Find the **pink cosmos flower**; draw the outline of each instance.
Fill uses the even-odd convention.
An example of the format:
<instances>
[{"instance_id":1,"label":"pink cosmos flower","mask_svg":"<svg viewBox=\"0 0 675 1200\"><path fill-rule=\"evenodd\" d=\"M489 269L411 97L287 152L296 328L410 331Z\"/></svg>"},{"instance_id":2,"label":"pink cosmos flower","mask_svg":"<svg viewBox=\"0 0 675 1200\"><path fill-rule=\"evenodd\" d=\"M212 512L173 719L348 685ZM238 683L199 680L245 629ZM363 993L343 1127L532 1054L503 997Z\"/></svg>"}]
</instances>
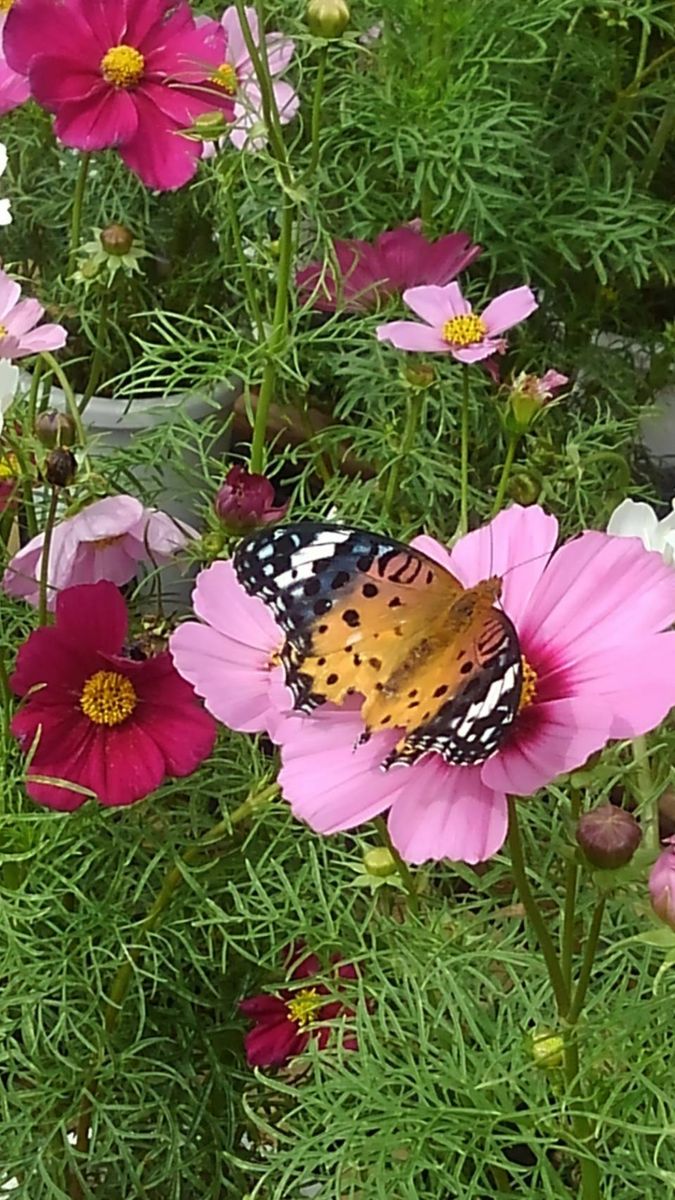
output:
<instances>
[{"instance_id":1,"label":"pink cosmos flower","mask_svg":"<svg viewBox=\"0 0 675 1200\"><path fill-rule=\"evenodd\" d=\"M197 536L196 531L183 524L179 526L172 518L157 510L145 508L137 498L127 495L103 498L57 524L54 529L49 557L49 608L54 609L58 592L73 585L108 580L120 586L134 578L141 563L152 567L166 563L178 551L185 547L189 539ZM11 558L1 585L6 593L38 606L44 536L41 532Z\"/></svg>"},{"instance_id":2,"label":"pink cosmos flower","mask_svg":"<svg viewBox=\"0 0 675 1200\"><path fill-rule=\"evenodd\" d=\"M527 318L539 306L530 288L524 286L504 292L491 301L480 316L474 312L455 282L443 287L435 286L413 287L403 293L403 300L424 323L397 320L377 327L377 340L390 342L398 349L452 354L454 358L463 363L472 363L504 351L505 341L501 335L507 330Z\"/></svg>"},{"instance_id":3,"label":"pink cosmos flower","mask_svg":"<svg viewBox=\"0 0 675 1200\"><path fill-rule=\"evenodd\" d=\"M665 848L652 867L649 878L649 890L652 907L659 918L672 929L675 930L675 837L670 837L664 841Z\"/></svg>"},{"instance_id":4,"label":"pink cosmos flower","mask_svg":"<svg viewBox=\"0 0 675 1200\"><path fill-rule=\"evenodd\" d=\"M24 700L10 727L26 752L33 751L26 785L29 795L39 803L68 812L81 806L88 796L66 784L92 791L103 806L129 805L157 789L166 776L184 776L192 774L213 749L216 732L214 722L196 701L192 689L176 672L166 651L144 662L132 661L121 653L127 636L127 614L124 600L114 585L105 581L67 589L58 595L55 626L36 629L21 647L10 686ZM47 783L44 779L65 781L61 784Z\"/></svg>"},{"instance_id":5,"label":"pink cosmos flower","mask_svg":"<svg viewBox=\"0 0 675 1200\"><path fill-rule=\"evenodd\" d=\"M185 622L171 635L169 649L178 672L192 684L197 694L204 698L207 709L230 728L243 732L264 731L272 738L282 712L290 710L293 698L284 683L284 673L276 658L284 637L262 601L247 595L237 581L231 563L218 560L198 575L192 599L194 611L199 620Z\"/></svg>"},{"instance_id":6,"label":"pink cosmos flower","mask_svg":"<svg viewBox=\"0 0 675 1200\"><path fill-rule=\"evenodd\" d=\"M289 504L274 507L274 486L264 475L249 472L246 468L236 464L229 469L225 481L216 494L214 505L217 515L224 524L232 529L239 530L252 529L259 525L267 525L281 520L286 513Z\"/></svg>"},{"instance_id":7,"label":"pink cosmos flower","mask_svg":"<svg viewBox=\"0 0 675 1200\"><path fill-rule=\"evenodd\" d=\"M442 858L478 862L498 851L507 833L506 793L527 796L578 765L610 739L632 738L656 726L675 703L675 633L665 632L675 619L675 573L637 541L589 531L555 551L558 522L537 506L515 506L499 514L491 524L462 538L450 553L429 536L412 543L448 568L467 587L496 574L503 577L502 605L516 627L526 666L522 708L502 748L480 766L450 766L433 752L413 766L381 770L382 761L400 737L400 731L381 732L357 746L363 728L358 697L338 710L326 704L309 716L289 712L289 692L280 686L277 653L283 637L264 606L244 593L225 564L219 564L221 591L212 579L209 608L200 610L212 626L219 623L222 637L220 662L215 657L216 640L207 629L198 645L193 631L180 634L185 659L171 645L177 667L197 688L214 714L239 729L266 729L282 748L280 784L296 815L322 834L351 828L389 809L389 833L403 857L413 863ZM236 624L231 617L237 588L240 593Z\"/></svg>"},{"instance_id":8,"label":"pink cosmos flower","mask_svg":"<svg viewBox=\"0 0 675 1200\"><path fill-rule=\"evenodd\" d=\"M228 137L238 149L257 150L265 147L267 136L262 125L264 118L261 95L253 64L248 52L237 10L234 6L229 6L221 19L227 41L225 60L218 73L221 84L234 99L234 123ZM273 32L264 36L275 99L282 124L288 124L297 114L300 102L297 93L290 84L279 78L287 68L294 54L295 41L278 32ZM253 7L246 7L245 12L255 45L259 47L262 42L257 12Z\"/></svg>"},{"instance_id":9,"label":"pink cosmos flower","mask_svg":"<svg viewBox=\"0 0 675 1200\"><path fill-rule=\"evenodd\" d=\"M63 347L67 339L67 331L60 325L47 323L37 327L44 313L44 308L35 298L21 299L21 289L19 284L8 276L4 271L0 270L0 358L16 359L45 351L51 351Z\"/></svg>"},{"instance_id":10,"label":"pink cosmos flower","mask_svg":"<svg viewBox=\"0 0 675 1200\"><path fill-rule=\"evenodd\" d=\"M0 16L0 115L4 115L30 98L30 87L27 78L13 70L7 62L4 50L4 29L9 11L1 11Z\"/></svg>"},{"instance_id":11,"label":"pink cosmos flower","mask_svg":"<svg viewBox=\"0 0 675 1200\"><path fill-rule=\"evenodd\" d=\"M186 0L118 0L111 4L97 0L16 0L7 20L4 41L9 66L29 79L32 97L55 116L55 133L65 145L88 152L116 146L124 162L149 187L161 190L179 188L195 174L202 144L180 134L202 114L220 110L230 119L233 114L232 99L219 83L218 71L225 59L225 40L222 28L213 20L197 25Z\"/></svg>"},{"instance_id":12,"label":"pink cosmos flower","mask_svg":"<svg viewBox=\"0 0 675 1200\"><path fill-rule=\"evenodd\" d=\"M445 285L475 260L483 248L473 244L466 233L451 233L433 242L426 239L417 226L417 221L400 227L380 234L373 244L356 239L333 241L333 251L339 274L335 276L331 267L319 262L313 262L296 274L296 282L301 302L321 311L334 312L340 308L353 312L375 310L383 300L417 285Z\"/></svg>"},{"instance_id":13,"label":"pink cosmos flower","mask_svg":"<svg viewBox=\"0 0 675 1200\"><path fill-rule=\"evenodd\" d=\"M321 966L319 959L313 954L302 958L304 946L299 944L291 948L289 965L297 961L291 975L291 981L307 981L303 988L284 988L275 994L262 994L242 1000L239 1006L242 1013L254 1022L254 1028L244 1037L247 1060L250 1066L279 1067L304 1051L311 1040L316 1040L320 1050L326 1049L332 1031L329 1024L339 1016L354 1016L354 1010L331 996L331 989L320 980ZM358 974L354 964L338 965L341 956L335 955L331 958L337 987L342 980L357 980ZM350 1050L358 1048L356 1036L350 1035L342 1039L343 1047Z\"/></svg>"}]
</instances>

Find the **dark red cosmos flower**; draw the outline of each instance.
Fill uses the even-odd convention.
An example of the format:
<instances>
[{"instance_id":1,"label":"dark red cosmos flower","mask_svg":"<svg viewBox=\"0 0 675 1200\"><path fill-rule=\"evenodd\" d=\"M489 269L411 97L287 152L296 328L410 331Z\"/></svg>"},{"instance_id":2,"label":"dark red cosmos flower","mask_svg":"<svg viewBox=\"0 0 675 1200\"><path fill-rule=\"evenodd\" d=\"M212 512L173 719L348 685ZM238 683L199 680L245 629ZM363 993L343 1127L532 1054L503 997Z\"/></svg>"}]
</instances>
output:
<instances>
[{"instance_id":1,"label":"dark red cosmos flower","mask_svg":"<svg viewBox=\"0 0 675 1200\"><path fill-rule=\"evenodd\" d=\"M375 310L382 300L417 285L447 284L478 257L482 248L472 243L468 235L461 232L446 235L435 242L428 241L414 223L382 233L371 243L356 239L334 240L333 251L339 274L336 280L331 267L321 262L313 262L296 274L296 284L301 302L321 311L332 313L341 308L353 312Z\"/></svg>"},{"instance_id":2,"label":"dark red cosmos flower","mask_svg":"<svg viewBox=\"0 0 675 1200\"><path fill-rule=\"evenodd\" d=\"M37 802L59 810L73 810L83 805L86 795L71 788L37 781L36 777L62 780L92 791L103 806L123 806L139 800L155 790L167 776L189 776L212 751L216 730L215 723L199 704L191 686L177 674L168 651L146 661L134 661L120 654L127 635L127 610L123 599L115 584L105 581L63 589L56 600L56 625L35 630L21 647L10 686L24 700L10 726L25 751L33 749L27 782L28 794Z\"/></svg>"},{"instance_id":3,"label":"dark red cosmos flower","mask_svg":"<svg viewBox=\"0 0 675 1200\"><path fill-rule=\"evenodd\" d=\"M304 1051L311 1040L315 1040L322 1051L327 1046L331 1033L330 1022L340 1015L354 1016L354 1009L334 998L327 1000L323 998L333 996L341 980L356 980L359 974L353 964L336 965L340 962L340 955L333 955L330 962L334 967L335 985L332 989L315 978L321 974L321 964L317 956L311 954L301 959L305 949L301 943L291 947L286 957L287 966L297 961L291 975L291 980L307 980L309 985L299 988L284 988L274 995L262 994L241 1001L239 1006L242 1013L254 1022L254 1027L246 1035L244 1041L247 1059L250 1066L279 1067ZM343 1047L350 1050L358 1048L356 1035L349 1035L342 1038Z\"/></svg>"},{"instance_id":4,"label":"dark red cosmos flower","mask_svg":"<svg viewBox=\"0 0 675 1200\"><path fill-rule=\"evenodd\" d=\"M251 473L240 465L235 465L230 468L223 484L217 492L214 504L217 515L227 526L237 530L249 529L259 525L271 524L283 518L288 508L288 503L274 508L274 487L264 475Z\"/></svg>"}]
</instances>

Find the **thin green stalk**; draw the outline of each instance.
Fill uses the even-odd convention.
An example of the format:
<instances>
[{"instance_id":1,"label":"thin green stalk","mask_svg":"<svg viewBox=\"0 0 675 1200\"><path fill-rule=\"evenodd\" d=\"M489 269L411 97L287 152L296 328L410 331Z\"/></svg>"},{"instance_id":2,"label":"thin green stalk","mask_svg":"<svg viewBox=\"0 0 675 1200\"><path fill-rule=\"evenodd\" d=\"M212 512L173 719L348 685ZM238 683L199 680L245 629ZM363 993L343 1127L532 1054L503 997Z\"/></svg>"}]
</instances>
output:
<instances>
[{"instance_id":1,"label":"thin green stalk","mask_svg":"<svg viewBox=\"0 0 675 1200\"><path fill-rule=\"evenodd\" d=\"M249 24L244 0L234 0L247 50L252 63L260 90L264 118L273 154L279 164L283 183L287 186L290 182L290 169L285 145L281 131L281 124L268 62L264 35L265 17L262 1L258 0L258 15L261 38L260 48L256 43Z\"/></svg>"},{"instance_id":2,"label":"thin green stalk","mask_svg":"<svg viewBox=\"0 0 675 1200\"><path fill-rule=\"evenodd\" d=\"M500 512L503 505L507 487L516 451L520 440L519 435L511 433L509 436L505 458L492 512L493 517Z\"/></svg>"},{"instance_id":3,"label":"thin green stalk","mask_svg":"<svg viewBox=\"0 0 675 1200\"><path fill-rule=\"evenodd\" d=\"M590 980L593 964L595 959L606 901L606 896L602 895L597 902L593 914L584 952L580 974L575 990L567 1019L569 1024L574 1024L578 1019L583 1008Z\"/></svg>"},{"instance_id":4,"label":"thin green stalk","mask_svg":"<svg viewBox=\"0 0 675 1200\"><path fill-rule=\"evenodd\" d=\"M23 506L23 514L30 539L35 537L38 532L38 526L35 509L31 474L28 462L21 446L17 444L12 446L11 452L16 459L19 465Z\"/></svg>"},{"instance_id":5,"label":"thin green stalk","mask_svg":"<svg viewBox=\"0 0 675 1200\"><path fill-rule=\"evenodd\" d=\"M289 286L292 256L295 207L294 201L284 192L279 251L279 264L277 277L275 306L272 327L267 346L267 359L255 414L251 451L251 473L262 473L264 449L269 408L274 394L277 376L277 359L284 347L287 335Z\"/></svg>"},{"instance_id":6,"label":"thin green stalk","mask_svg":"<svg viewBox=\"0 0 675 1200\"><path fill-rule=\"evenodd\" d=\"M67 408L75 426L78 443L83 448L86 444L86 434L74 393L66 374L61 366L51 353L44 351L40 356L48 365L57 378L65 395Z\"/></svg>"},{"instance_id":7,"label":"thin green stalk","mask_svg":"<svg viewBox=\"0 0 675 1200\"><path fill-rule=\"evenodd\" d=\"M71 217L70 241L68 267L69 272L74 269L80 242L80 235L83 203L91 157L90 152L86 152L81 155L80 167L75 189Z\"/></svg>"},{"instance_id":8,"label":"thin green stalk","mask_svg":"<svg viewBox=\"0 0 675 1200\"><path fill-rule=\"evenodd\" d=\"M541 947L554 994L559 1015L564 1018L568 1014L570 1002L569 991L564 980L553 942L532 892L527 877L517 812L517 803L513 796L508 796L509 830L508 837L511 854L512 872L521 901Z\"/></svg>"},{"instance_id":9,"label":"thin green stalk","mask_svg":"<svg viewBox=\"0 0 675 1200\"><path fill-rule=\"evenodd\" d=\"M320 155L321 109L323 97L326 70L328 55L328 42L323 42L319 50L317 75L314 92L311 122L311 151L308 175L314 176L319 163Z\"/></svg>"},{"instance_id":10,"label":"thin green stalk","mask_svg":"<svg viewBox=\"0 0 675 1200\"><path fill-rule=\"evenodd\" d=\"M658 852L660 845L660 829L659 796L654 786L649 759L649 753L646 738L643 734L633 740L631 749L636 768L638 788L643 807L641 813L641 819L645 844Z\"/></svg>"},{"instance_id":11,"label":"thin green stalk","mask_svg":"<svg viewBox=\"0 0 675 1200\"><path fill-rule=\"evenodd\" d=\"M469 460L469 370L468 365L463 365L463 372L461 418L460 480L460 513L459 531L462 536L468 532L468 482Z\"/></svg>"},{"instance_id":12,"label":"thin green stalk","mask_svg":"<svg viewBox=\"0 0 675 1200\"><path fill-rule=\"evenodd\" d=\"M238 264L243 278L251 318L257 333L258 340L262 339L264 331L263 319L248 261L244 253L243 242L237 207L228 181L224 189L225 201L228 213L229 223Z\"/></svg>"},{"instance_id":13,"label":"thin green stalk","mask_svg":"<svg viewBox=\"0 0 675 1200\"><path fill-rule=\"evenodd\" d=\"M400 469L413 447L424 400L424 392L417 388L411 388L408 397L406 420L399 454L394 457L390 466L384 500L384 510L387 515L391 516L398 487L400 475Z\"/></svg>"},{"instance_id":14,"label":"thin green stalk","mask_svg":"<svg viewBox=\"0 0 675 1200\"><path fill-rule=\"evenodd\" d=\"M385 819L377 816L374 821L383 845L390 851L406 891L411 912L416 915L419 913L418 895L415 878L408 865L403 859L393 843L391 839Z\"/></svg>"},{"instance_id":15,"label":"thin green stalk","mask_svg":"<svg viewBox=\"0 0 675 1200\"><path fill-rule=\"evenodd\" d=\"M27 404L26 432L29 436L34 433L37 416L38 399L41 380L44 368L44 364L40 358L36 358L31 377L31 384Z\"/></svg>"},{"instance_id":16,"label":"thin green stalk","mask_svg":"<svg viewBox=\"0 0 675 1200\"><path fill-rule=\"evenodd\" d=\"M580 1072L579 1049L575 1034L573 1031L565 1040L564 1063L565 1080L569 1094L575 1104L583 1099L579 1093ZM581 1185L580 1196L581 1200L601 1200L601 1182L599 1164L593 1159L579 1153L578 1159L581 1177ZM583 1144L588 1142L592 1135L592 1126L585 1116L575 1112L572 1116L572 1130L576 1139Z\"/></svg>"},{"instance_id":17,"label":"thin green stalk","mask_svg":"<svg viewBox=\"0 0 675 1200\"><path fill-rule=\"evenodd\" d=\"M44 533L39 584L38 621L40 626L46 625L48 620L48 608L49 564L51 545L58 507L59 491L58 487L52 487L48 513Z\"/></svg>"},{"instance_id":18,"label":"thin green stalk","mask_svg":"<svg viewBox=\"0 0 675 1200\"><path fill-rule=\"evenodd\" d=\"M89 375L86 386L79 405L80 416L84 413L100 381L105 355L105 347L110 301L110 290L108 287L102 296L97 327L94 351L91 361Z\"/></svg>"},{"instance_id":19,"label":"thin green stalk","mask_svg":"<svg viewBox=\"0 0 675 1200\"><path fill-rule=\"evenodd\" d=\"M12 693L9 681L9 673L6 666L4 652L4 648L0 645L0 694L2 697L3 705L6 709L10 706L12 699Z\"/></svg>"},{"instance_id":20,"label":"thin green stalk","mask_svg":"<svg viewBox=\"0 0 675 1200\"><path fill-rule=\"evenodd\" d=\"M193 846L184 852L180 861L183 866L199 861L203 854L218 842L229 841L229 836L237 827L271 802L278 791L278 785L274 783L266 786L250 796L224 820L219 822ZM142 947L137 944L128 949L126 960L117 970L104 1009L104 1029L110 1036L116 1028ZM139 938L156 928L174 896L184 881L182 866L176 865L168 873L150 909L138 928ZM83 1154L87 1153L89 1145L89 1132L97 1083L91 1077L85 1085L84 1094L77 1125L77 1151ZM70 1197L74 1200L81 1195L79 1180L73 1175L70 1181Z\"/></svg>"},{"instance_id":21,"label":"thin green stalk","mask_svg":"<svg viewBox=\"0 0 675 1200\"><path fill-rule=\"evenodd\" d=\"M675 124L675 98L667 102L649 147L638 181L640 187L645 188L649 185L672 135Z\"/></svg>"},{"instance_id":22,"label":"thin green stalk","mask_svg":"<svg viewBox=\"0 0 675 1200\"><path fill-rule=\"evenodd\" d=\"M575 923L575 911L578 880L578 860L574 852L568 863L566 871L565 896L563 922L561 934L561 967L563 976L567 989L571 994L572 980L572 969ZM580 797L574 792L570 800L573 819L576 825L580 814L581 806Z\"/></svg>"}]
</instances>

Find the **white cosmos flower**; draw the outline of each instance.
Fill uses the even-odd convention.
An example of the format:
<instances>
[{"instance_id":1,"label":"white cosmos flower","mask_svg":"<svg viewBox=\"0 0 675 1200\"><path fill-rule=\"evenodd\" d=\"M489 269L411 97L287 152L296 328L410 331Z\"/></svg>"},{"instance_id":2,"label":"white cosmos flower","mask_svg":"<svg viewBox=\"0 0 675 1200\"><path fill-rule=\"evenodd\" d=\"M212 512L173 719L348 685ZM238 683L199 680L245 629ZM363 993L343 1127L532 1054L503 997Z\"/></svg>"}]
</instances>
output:
<instances>
[{"instance_id":1,"label":"white cosmos flower","mask_svg":"<svg viewBox=\"0 0 675 1200\"><path fill-rule=\"evenodd\" d=\"M4 359L0 359L0 433L2 432L4 421L4 415L13 401L19 379L19 369L15 365Z\"/></svg>"},{"instance_id":2,"label":"white cosmos flower","mask_svg":"<svg viewBox=\"0 0 675 1200\"><path fill-rule=\"evenodd\" d=\"M12 220L10 209L10 199L0 199L0 226L8 225ZM7 150L5 144L0 142L0 176L4 175L7 165Z\"/></svg>"},{"instance_id":3,"label":"white cosmos flower","mask_svg":"<svg viewBox=\"0 0 675 1200\"><path fill-rule=\"evenodd\" d=\"M636 537L640 539L647 550L659 553L668 565L675 564L675 497L672 502L673 511L660 521L651 506L645 502L638 502L628 499L624 500L612 513L607 528L609 534L622 537Z\"/></svg>"}]
</instances>

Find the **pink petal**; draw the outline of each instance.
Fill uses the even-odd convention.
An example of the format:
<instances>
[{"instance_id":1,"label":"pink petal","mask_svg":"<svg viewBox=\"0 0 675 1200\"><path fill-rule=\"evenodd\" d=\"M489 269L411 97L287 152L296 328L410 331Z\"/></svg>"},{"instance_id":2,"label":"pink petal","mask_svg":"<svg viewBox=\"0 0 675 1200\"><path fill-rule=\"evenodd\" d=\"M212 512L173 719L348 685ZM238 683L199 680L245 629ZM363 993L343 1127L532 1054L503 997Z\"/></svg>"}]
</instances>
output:
<instances>
[{"instance_id":1,"label":"pink petal","mask_svg":"<svg viewBox=\"0 0 675 1200\"><path fill-rule=\"evenodd\" d=\"M450 353L450 346L445 342L436 329L429 326L407 321L397 321L377 326L376 333L378 341L390 341L396 348L409 351L425 351Z\"/></svg>"},{"instance_id":2,"label":"pink petal","mask_svg":"<svg viewBox=\"0 0 675 1200\"><path fill-rule=\"evenodd\" d=\"M172 124L170 120L145 94L137 92L136 99L139 120L137 134L120 148L120 155L127 166L134 171L146 186L160 191L180 188L193 177L197 169L200 151L200 143L183 136Z\"/></svg>"},{"instance_id":3,"label":"pink petal","mask_svg":"<svg viewBox=\"0 0 675 1200\"><path fill-rule=\"evenodd\" d=\"M459 287L455 282L442 286L432 285L409 288L403 293L403 301L413 312L439 331L447 321L458 315L463 315L471 312L471 307L463 297Z\"/></svg>"},{"instance_id":4,"label":"pink petal","mask_svg":"<svg viewBox=\"0 0 675 1200\"><path fill-rule=\"evenodd\" d=\"M539 307L531 288L523 286L503 293L490 302L481 315L486 325L490 338L500 334L527 318Z\"/></svg>"},{"instance_id":5,"label":"pink petal","mask_svg":"<svg viewBox=\"0 0 675 1200\"><path fill-rule=\"evenodd\" d=\"M426 536L416 537L411 543L446 568L468 587L494 575L503 579L501 601L505 611L518 628L527 612L533 591L544 572L557 540L558 524L555 518L536 505L525 507L514 505L500 513L488 524L460 539L450 553L434 539Z\"/></svg>"},{"instance_id":6,"label":"pink petal","mask_svg":"<svg viewBox=\"0 0 675 1200\"><path fill-rule=\"evenodd\" d=\"M138 124L135 99L123 89L118 90L103 86L85 102L77 100L59 105L54 127L58 137L67 146L85 151L92 151L121 145L135 135Z\"/></svg>"},{"instance_id":7,"label":"pink petal","mask_svg":"<svg viewBox=\"0 0 675 1200\"><path fill-rule=\"evenodd\" d=\"M250 60L238 14L233 4L227 8L222 18L222 24L227 37L227 44L226 61L237 68L252 69L252 65ZM257 14L254 8L246 6L245 11L248 24L250 28L255 45L259 46L259 28Z\"/></svg>"},{"instance_id":8,"label":"pink petal","mask_svg":"<svg viewBox=\"0 0 675 1200\"><path fill-rule=\"evenodd\" d=\"M488 859L500 849L506 836L508 824L507 808L505 795L486 786L481 780L480 767L449 767L435 754L411 768L392 768L406 775L406 785L394 803L388 818L389 832L398 851L407 862L417 864L432 860L446 859L475 863Z\"/></svg>"},{"instance_id":9,"label":"pink petal","mask_svg":"<svg viewBox=\"0 0 675 1200\"><path fill-rule=\"evenodd\" d=\"M273 683L283 686L283 673L280 668L270 668L269 657L230 638L212 628L195 622L185 622L171 635L170 650L176 668L182 676L192 684L197 694L202 697L209 712L230 728L248 733L266 731L277 712L273 699ZM286 707L290 707L292 697L287 693Z\"/></svg>"},{"instance_id":10,"label":"pink petal","mask_svg":"<svg viewBox=\"0 0 675 1200\"><path fill-rule=\"evenodd\" d=\"M125 603L117 587L111 583L105 581L79 588L68 588L59 593L56 603L56 626L62 637L72 641L81 653L87 653L93 656L103 653L117 654L124 643L127 633L127 611Z\"/></svg>"},{"instance_id":11,"label":"pink petal","mask_svg":"<svg viewBox=\"0 0 675 1200\"><path fill-rule=\"evenodd\" d=\"M278 32L274 32L267 35L267 52L270 71L273 76L278 76L287 68L293 56L295 48L294 40Z\"/></svg>"},{"instance_id":12,"label":"pink petal","mask_svg":"<svg viewBox=\"0 0 675 1200\"><path fill-rule=\"evenodd\" d=\"M65 328L59 325L46 323L21 336L18 349L12 357L19 358L46 351L51 351L62 348L66 343L68 334Z\"/></svg>"},{"instance_id":13,"label":"pink petal","mask_svg":"<svg viewBox=\"0 0 675 1200\"><path fill-rule=\"evenodd\" d=\"M182 2L173 6L169 0L129 0L125 0L126 15L124 39L127 43L140 48L146 55L155 43L157 35L166 37L191 27L192 23L191 15L187 5ZM177 10L167 22L167 14L174 6ZM110 7L109 0L101 0L107 12ZM153 42L148 41L152 36Z\"/></svg>"},{"instance_id":14,"label":"pink petal","mask_svg":"<svg viewBox=\"0 0 675 1200\"><path fill-rule=\"evenodd\" d=\"M72 519L80 540L90 542L119 536L133 530L143 515L143 506L137 498L125 494L103 498L83 509Z\"/></svg>"},{"instance_id":15,"label":"pink petal","mask_svg":"<svg viewBox=\"0 0 675 1200\"><path fill-rule=\"evenodd\" d=\"M74 57L85 63L97 55L99 48L89 25L74 11L69 12L66 20L60 6L54 4L53 0L22 0L22 3L14 5L7 18L3 33L3 46L5 55L10 66L21 75L27 75L31 64L48 50L51 55L68 59Z\"/></svg>"},{"instance_id":16,"label":"pink petal","mask_svg":"<svg viewBox=\"0 0 675 1200\"><path fill-rule=\"evenodd\" d=\"M252 647L268 655L275 653L283 642L283 635L265 604L256 598L248 595L238 582L231 563L219 560L198 574L192 598L194 610L198 617L229 638L238 642L245 647Z\"/></svg>"},{"instance_id":17,"label":"pink petal","mask_svg":"<svg viewBox=\"0 0 675 1200\"><path fill-rule=\"evenodd\" d=\"M291 85L284 81L277 81L274 85L274 93L282 124L289 123L296 116L300 106L300 99L296 91Z\"/></svg>"},{"instance_id":18,"label":"pink petal","mask_svg":"<svg viewBox=\"0 0 675 1200\"><path fill-rule=\"evenodd\" d=\"M44 314L44 307L35 299L30 298L19 301L10 311L5 314L2 322L11 336L19 337L35 326Z\"/></svg>"},{"instance_id":19,"label":"pink petal","mask_svg":"<svg viewBox=\"0 0 675 1200\"><path fill-rule=\"evenodd\" d=\"M611 712L596 697L588 699L562 699L533 705L532 711L526 710L517 719L511 739L480 768L483 783L490 788L518 795L530 795L558 776L580 765L610 738Z\"/></svg>"},{"instance_id":20,"label":"pink petal","mask_svg":"<svg viewBox=\"0 0 675 1200\"><path fill-rule=\"evenodd\" d=\"M10 313L19 302L21 295L21 288L19 284L8 276L5 272L0 270L0 321L4 322L5 317Z\"/></svg>"},{"instance_id":21,"label":"pink petal","mask_svg":"<svg viewBox=\"0 0 675 1200\"><path fill-rule=\"evenodd\" d=\"M40 56L39 67L31 72L31 81L33 98L50 111L64 102L86 102L96 94L100 94L107 86L101 76L101 72L93 67L91 59L82 60L72 56L66 58L46 53Z\"/></svg>"},{"instance_id":22,"label":"pink petal","mask_svg":"<svg viewBox=\"0 0 675 1200\"><path fill-rule=\"evenodd\" d=\"M451 352L453 356L457 361L468 364L482 361L489 358L496 353L500 352L499 345L493 340L486 338L480 342L467 347L452 347Z\"/></svg>"}]
</instances>

